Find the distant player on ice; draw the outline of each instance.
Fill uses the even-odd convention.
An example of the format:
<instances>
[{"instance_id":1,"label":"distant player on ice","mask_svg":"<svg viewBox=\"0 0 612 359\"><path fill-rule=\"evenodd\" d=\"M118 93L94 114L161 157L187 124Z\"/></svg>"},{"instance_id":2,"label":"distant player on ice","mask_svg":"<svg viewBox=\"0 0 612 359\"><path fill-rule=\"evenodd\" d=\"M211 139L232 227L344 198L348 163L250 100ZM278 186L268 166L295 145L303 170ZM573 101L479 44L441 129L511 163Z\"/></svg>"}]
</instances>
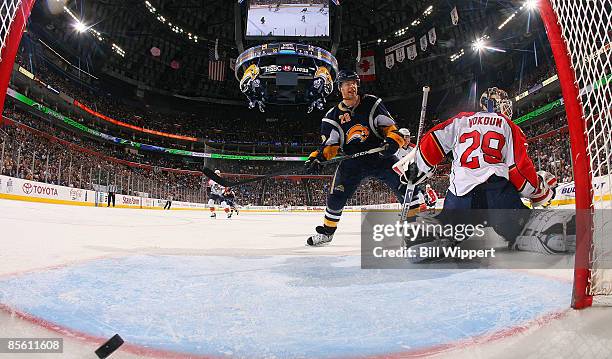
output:
<instances>
[{"instance_id":1,"label":"distant player on ice","mask_svg":"<svg viewBox=\"0 0 612 359\"><path fill-rule=\"evenodd\" d=\"M438 195L434 189L432 188L430 184L426 184L425 189L425 194L424 199L425 205L429 208L435 207L435 205L438 199Z\"/></svg>"},{"instance_id":2,"label":"distant player on ice","mask_svg":"<svg viewBox=\"0 0 612 359\"><path fill-rule=\"evenodd\" d=\"M304 15L302 15L301 20L302 22L306 22L306 16Z\"/></svg>"},{"instance_id":3,"label":"distant player on ice","mask_svg":"<svg viewBox=\"0 0 612 359\"><path fill-rule=\"evenodd\" d=\"M224 191L224 187L214 181L211 178L208 183L209 197L208 205L211 213L210 218L216 218L215 205L217 204L224 208L224 212L228 214L228 218L232 216L229 213L229 209L223 195ZM221 174L220 170L215 170L215 174L220 176Z\"/></svg>"},{"instance_id":4,"label":"distant player on ice","mask_svg":"<svg viewBox=\"0 0 612 359\"><path fill-rule=\"evenodd\" d=\"M337 77L337 82L343 101L327 112L321 123L321 134L322 142L319 149L311 153L305 165L309 173L318 173L322 162L332 159L341 151L349 155L385 146L385 151L342 161L338 166L331 186L324 217L323 226L316 226L316 233L307 239L307 244L313 246L321 245L331 241L341 217L344 206L364 179L374 177L383 181L394 191L399 201L403 200L406 187L401 185L399 177L392 171L392 166L396 161L395 152L404 145L404 138L399 132L394 120L379 97L359 93L360 80L357 74L351 71L340 71Z\"/></svg>"},{"instance_id":5,"label":"distant player on ice","mask_svg":"<svg viewBox=\"0 0 612 359\"><path fill-rule=\"evenodd\" d=\"M265 24L265 18L263 15L260 20L262 25Z\"/></svg>"},{"instance_id":6,"label":"distant player on ice","mask_svg":"<svg viewBox=\"0 0 612 359\"><path fill-rule=\"evenodd\" d=\"M521 129L512 121L512 103L506 92L494 87L487 90L481 97L480 102L483 112L463 112L448 120L435 126L422 137L415 154L401 165L401 161L394 165L394 170L399 173L403 182L418 183L446 157L452 154L452 167L450 177L450 185L447 191L442 212L437 219L446 224L470 223L474 212L465 211L475 209L486 209L527 210L520 197L527 198L531 203L532 207L547 206L553 197L557 179L550 173L543 171L538 172L528 155L526 138ZM512 244L530 218L530 211L518 211L515 218L509 220L507 211L487 211L486 222Z\"/></svg>"},{"instance_id":7,"label":"distant player on ice","mask_svg":"<svg viewBox=\"0 0 612 359\"><path fill-rule=\"evenodd\" d=\"M223 192L223 196L224 200L230 208L230 212L228 214L228 218L231 218L234 211L238 216L239 214L238 208L235 202L236 198L236 195L232 188L229 187L225 187Z\"/></svg>"}]
</instances>

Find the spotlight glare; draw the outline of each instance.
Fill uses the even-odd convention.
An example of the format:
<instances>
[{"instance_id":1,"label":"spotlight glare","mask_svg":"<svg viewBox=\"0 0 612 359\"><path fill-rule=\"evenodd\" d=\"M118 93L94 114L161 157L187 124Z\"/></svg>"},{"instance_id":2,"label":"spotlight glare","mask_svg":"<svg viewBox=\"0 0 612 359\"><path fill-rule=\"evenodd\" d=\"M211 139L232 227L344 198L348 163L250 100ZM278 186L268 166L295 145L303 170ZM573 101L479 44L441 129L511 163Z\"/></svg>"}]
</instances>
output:
<instances>
[{"instance_id":1,"label":"spotlight glare","mask_svg":"<svg viewBox=\"0 0 612 359\"><path fill-rule=\"evenodd\" d=\"M527 9L529 10L533 10L537 9L538 5L538 0L526 0L524 4Z\"/></svg>"},{"instance_id":2,"label":"spotlight glare","mask_svg":"<svg viewBox=\"0 0 612 359\"><path fill-rule=\"evenodd\" d=\"M486 45L483 39L479 39L475 41L472 46L475 51L480 51L484 49Z\"/></svg>"},{"instance_id":3,"label":"spotlight glare","mask_svg":"<svg viewBox=\"0 0 612 359\"><path fill-rule=\"evenodd\" d=\"M77 21L74 25L75 29L80 33L85 32L87 30L87 26L83 23L81 21Z\"/></svg>"}]
</instances>

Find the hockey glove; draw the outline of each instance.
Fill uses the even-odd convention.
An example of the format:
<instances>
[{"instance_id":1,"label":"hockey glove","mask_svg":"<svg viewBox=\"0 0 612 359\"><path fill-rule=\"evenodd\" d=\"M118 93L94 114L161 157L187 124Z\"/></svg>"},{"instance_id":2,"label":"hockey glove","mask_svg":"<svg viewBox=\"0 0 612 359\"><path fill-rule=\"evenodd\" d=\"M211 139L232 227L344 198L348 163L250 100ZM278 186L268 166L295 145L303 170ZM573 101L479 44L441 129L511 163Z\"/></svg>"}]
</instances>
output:
<instances>
[{"instance_id":1,"label":"hockey glove","mask_svg":"<svg viewBox=\"0 0 612 359\"><path fill-rule=\"evenodd\" d=\"M393 139L389 137L386 137L384 141L384 145L385 149L379 154L383 157L389 157L393 155L397 152L399 148L399 144Z\"/></svg>"},{"instance_id":2,"label":"hockey glove","mask_svg":"<svg viewBox=\"0 0 612 359\"><path fill-rule=\"evenodd\" d=\"M305 161L304 165L306 173L309 174L319 174L321 171L323 166L322 163L318 157L309 157L307 161Z\"/></svg>"},{"instance_id":3,"label":"hockey glove","mask_svg":"<svg viewBox=\"0 0 612 359\"><path fill-rule=\"evenodd\" d=\"M549 206L555 194L555 188L557 185L557 180L555 176L548 172L544 171L537 171L538 179L538 187L532 196L530 196L530 199L532 207L545 207Z\"/></svg>"},{"instance_id":4,"label":"hockey glove","mask_svg":"<svg viewBox=\"0 0 612 359\"><path fill-rule=\"evenodd\" d=\"M415 162L409 164L402 175L400 175L400 181L405 184L415 184L421 179L422 175L422 173L420 177L420 172Z\"/></svg>"}]
</instances>

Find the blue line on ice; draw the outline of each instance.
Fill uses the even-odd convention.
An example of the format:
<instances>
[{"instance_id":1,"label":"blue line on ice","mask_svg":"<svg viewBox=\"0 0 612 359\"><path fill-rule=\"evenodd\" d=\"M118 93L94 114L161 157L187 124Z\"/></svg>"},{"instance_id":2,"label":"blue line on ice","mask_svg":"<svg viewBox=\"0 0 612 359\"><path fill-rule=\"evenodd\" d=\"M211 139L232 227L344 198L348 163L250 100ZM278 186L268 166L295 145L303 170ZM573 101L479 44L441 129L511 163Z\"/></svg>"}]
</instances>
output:
<instances>
[{"instance_id":1,"label":"blue line on ice","mask_svg":"<svg viewBox=\"0 0 612 359\"><path fill-rule=\"evenodd\" d=\"M106 337L119 333L129 343L160 349L197 354L255 358L319 358L385 354L421 348L468 338L519 324L549 312L567 308L571 290L571 284L520 273L497 270L361 270L359 256L259 256L232 257L226 256L138 256L97 260L68 267L18 276L0 281L0 302L52 322L92 335Z\"/></svg>"}]
</instances>

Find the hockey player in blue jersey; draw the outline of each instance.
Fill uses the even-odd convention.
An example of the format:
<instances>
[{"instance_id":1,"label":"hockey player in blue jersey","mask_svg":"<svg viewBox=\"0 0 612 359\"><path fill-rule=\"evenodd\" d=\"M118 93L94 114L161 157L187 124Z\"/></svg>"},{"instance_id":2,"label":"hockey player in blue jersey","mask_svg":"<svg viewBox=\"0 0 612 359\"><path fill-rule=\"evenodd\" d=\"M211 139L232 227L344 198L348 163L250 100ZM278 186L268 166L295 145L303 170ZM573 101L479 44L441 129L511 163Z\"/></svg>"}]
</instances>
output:
<instances>
[{"instance_id":1,"label":"hockey player in blue jersey","mask_svg":"<svg viewBox=\"0 0 612 359\"><path fill-rule=\"evenodd\" d=\"M359 93L360 80L357 74L351 71L340 71L337 78L337 83L343 99L339 104L327 112L321 122L321 134L322 142L320 148L311 154L305 165L310 173L317 173L321 167L321 163L334 157L341 151L345 154L349 155L384 146L385 151L346 160L340 163L335 174L327 201L323 226L316 226L316 233L307 239L307 245L316 246L330 242L336 229L344 207L364 179L371 177L382 179L394 192L401 203L406 189L392 169L397 150L404 145L404 137L399 131L392 117L383 104L381 99L374 96Z\"/></svg>"}]
</instances>

